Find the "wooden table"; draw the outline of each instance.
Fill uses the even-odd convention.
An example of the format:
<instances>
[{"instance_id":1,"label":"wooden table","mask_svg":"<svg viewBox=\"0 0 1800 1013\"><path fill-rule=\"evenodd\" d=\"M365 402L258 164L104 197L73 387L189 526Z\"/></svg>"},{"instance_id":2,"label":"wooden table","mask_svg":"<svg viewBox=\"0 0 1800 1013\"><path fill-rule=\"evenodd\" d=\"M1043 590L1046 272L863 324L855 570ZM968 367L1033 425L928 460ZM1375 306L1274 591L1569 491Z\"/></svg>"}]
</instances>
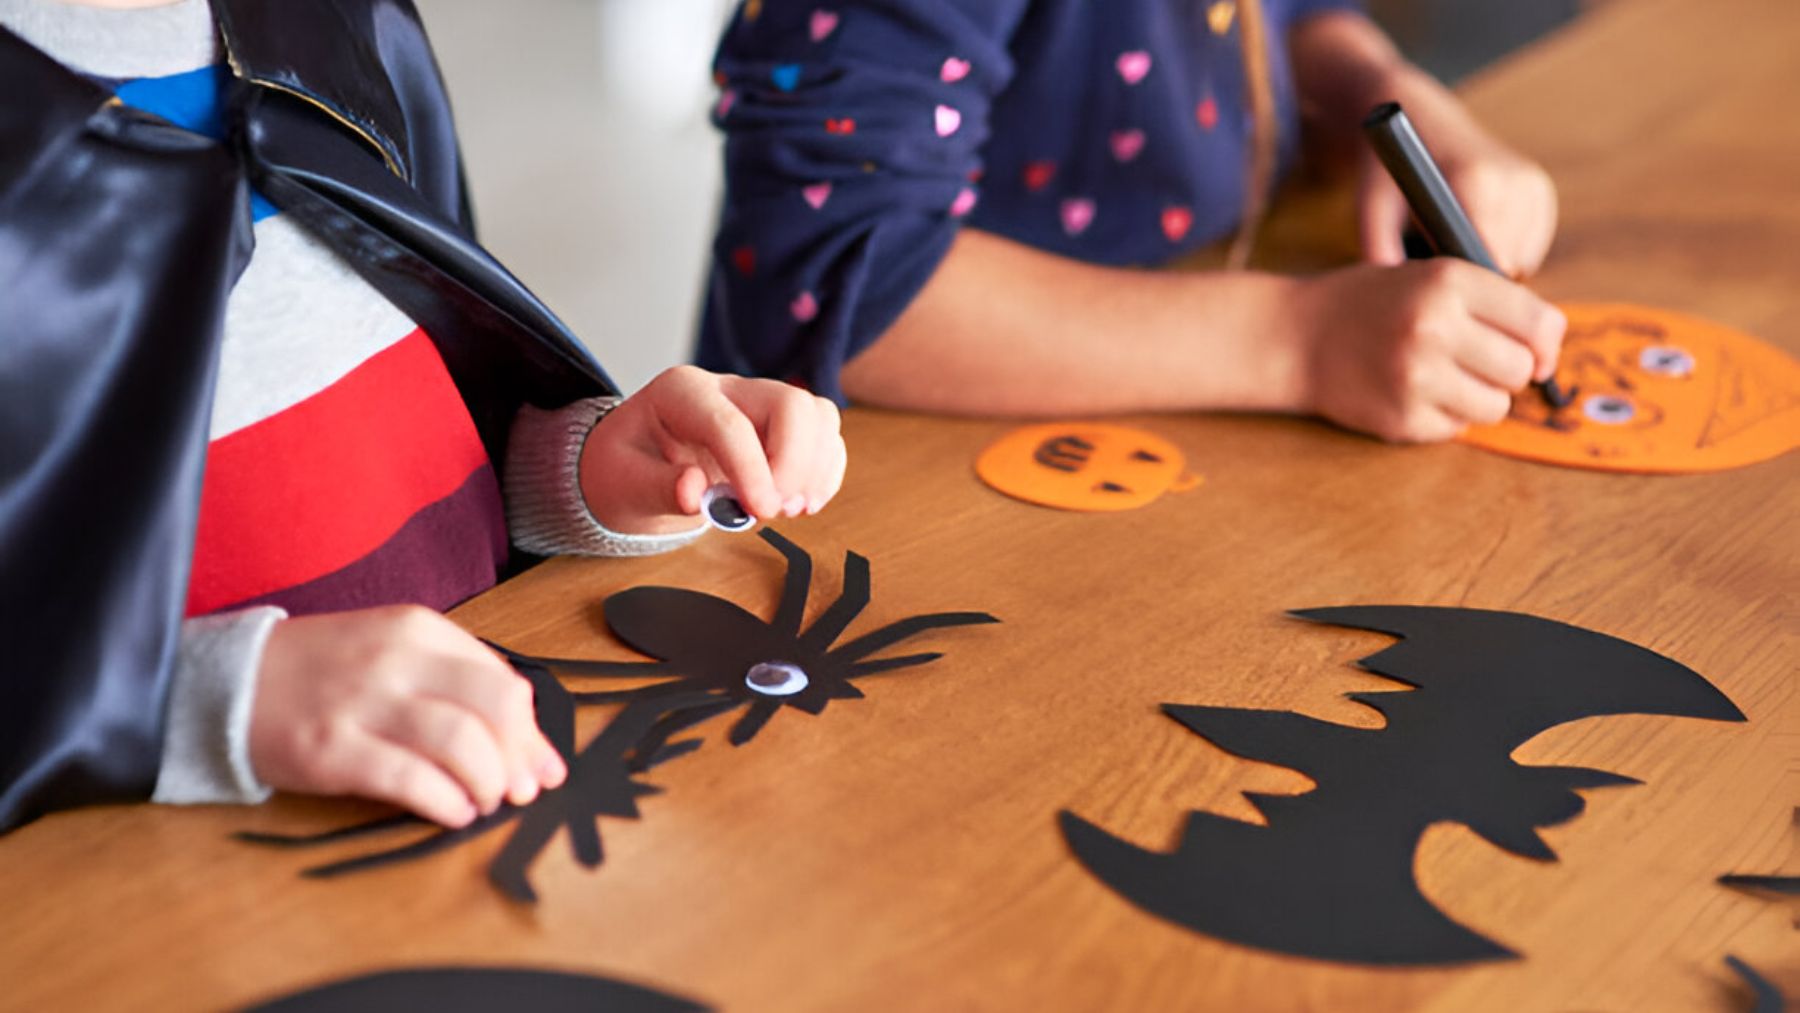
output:
<instances>
[{"instance_id":1,"label":"wooden table","mask_svg":"<svg viewBox=\"0 0 1800 1013\"><path fill-rule=\"evenodd\" d=\"M1206 484L1129 514L1077 516L1011 502L977 484L970 461L1006 425L853 411L846 422L854 463L842 499L821 517L780 527L815 555L814 612L834 595L846 548L874 561L874 599L851 634L918 612L983 608L1005 624L937 632L913 642L942 661L866 683L868 699L835 703L819 718L784 711L747 748L730 748L714 720L703 749L649 774L667 793L645 800L643 820L602 820L607 863L590 875L555 841L533 872L544 899L533 909L505 901L483 875L506 832L414 864L321 883L295 873L359 846L296 855L229 841L230 831L324 829L375 811L352 803L286 800L254 810L133 807L58 814L0 840L0 1007L169 1008L235 1005L375 968L459 962L532 964L616 973L739 1010L1179 1009L1682 1010L1746 1008L1747 996L1720 963L1731 952L1800 990L1800 943L1792 909L1714 886L1713 876L1735 870L1800 872L1791 808L1800 798L1799 454L1736 472L1690 477L1626 477L1534 466L1455 445L1396 450L1301 419L1165 417L1133 420L1179 443ZM1673 657L1708 676L1750 716L1748 725L1638 716L1586 720L1541 734L1518 752L1520 762L1586 764L1642 778L1644 786L1591 792L1586 814L1544 834L1561 861L1541 864L1498 851L1458 824L1432 828L1415 858L1424 891L1455 918L1525 953L1525 960L1441 969L1382 970L1298 960L1227 944L1151 919L1077 866L1053 825L1065 806L1146 847L1167 847L1188 808L1254 819L1241 791L1304 791L1305 777L1231 757L1156 713L1161 701L1287 709L1364 726L1374 718L1340 694L1379 683L1347 666L1386 638L1285 619L1285 608L1348 603L1452 604L1526 611L1614 634ZM1800 8L1785 0L1616 2L1469 85L1467 96L1484 118L1550 167L1561 187L1566 225L1540 288L1551 297L1643 301L1725 321L1800 353ZM687 552L647 561L552 561L457 612L472 630L534 653L633 658L604 629L598 601L624 586L667 583L725 596L766 617L778 591L781 559L757 538L713 536Z\"/></svg>"}]
</instances>

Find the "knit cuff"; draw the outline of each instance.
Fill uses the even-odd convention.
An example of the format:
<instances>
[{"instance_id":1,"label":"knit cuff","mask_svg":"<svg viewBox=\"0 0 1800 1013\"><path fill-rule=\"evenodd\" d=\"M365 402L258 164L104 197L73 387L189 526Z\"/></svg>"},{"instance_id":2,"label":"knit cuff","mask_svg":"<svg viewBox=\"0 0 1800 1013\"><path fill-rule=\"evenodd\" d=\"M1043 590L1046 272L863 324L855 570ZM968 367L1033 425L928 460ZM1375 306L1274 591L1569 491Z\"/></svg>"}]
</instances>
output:
<instances>
[{"instance_id":1,"label":"knit cuff","mask_svg":"<svg viewBox=\"0 0 1800 1013\"><path fill-rule=\"evenodd\" d=\"M169 702L160 768L152 800L163 804L258 803L268 798L272 790L257 779L249 758L249 736L257 675L266 642L273 627L288 614L278 607L265 606L191 619L183 623Z\"/></svg>"},{"instance_id":2,"label":"knit cuff","mask_svg":"<svg viewBox=\"0 0 1800 1013\"><path fill-rule=\"evenodd\" d=\"M579 481L579 464L583 446L594 426L622 400L614 396L579 400L552 412L522 405L510 431L503 485L509 531L514 546L535 555L646 556L677 549L697 539L705 530L704 522L691 531L662 535L635 535L611 531L597 522L588 509Z\"/></svg>"}]
</instances>

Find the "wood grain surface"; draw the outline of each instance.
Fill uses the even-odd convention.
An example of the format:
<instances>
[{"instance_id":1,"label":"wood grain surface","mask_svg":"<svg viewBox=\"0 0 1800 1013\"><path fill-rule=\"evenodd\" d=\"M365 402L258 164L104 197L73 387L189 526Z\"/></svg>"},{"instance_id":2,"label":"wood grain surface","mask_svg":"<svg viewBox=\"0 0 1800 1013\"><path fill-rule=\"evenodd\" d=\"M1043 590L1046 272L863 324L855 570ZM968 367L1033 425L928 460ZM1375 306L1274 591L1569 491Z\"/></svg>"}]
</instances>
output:
<instances>
[{"instance_id":1,"label":"wood grain surface","mask_svg":"<svg viewBox=\"0 0 1800 1013\"><path fill-rule=\"evenodd\" d=\"M738 1010L1186 1010L1190 1009L1731 1010L1749 1002L1721 959L1735 953L1800 995L1800 939L1794 907L1715 886L1727 871L1800 873L1793 808L1800 799L1800 454L1721 475L1636 477L1539 467L1456 445L1395 449L1303 419L1168 416L1128 419L1179 444L1205 484L1122 515L1068 514L1008 500L978 484L971 461L1009 425L854 410L845 418L853 465L842 498L820 517L778 526L816 560L810 616L836 595L846 549L871 558L874 596L849 636L917 612L979 608L1003 624L926 633L906 647L945 653L936 663L864 681L867 699L835 702L817 718L785 709L745 748L724 742L725 719L702 725L706 746L647 775L667 792L644 800L642 820L602 820L607 862L595 873L577 867L559 836L534 867L538 906L511 904L488 885L484 870L507 831L416 863L328 881L300 879L301 868L368 849L365 843L296 854L231 841L233 830L322 830L380 811L359 803L285 798L259 808L118 807L55 815L0 840L0 1008L225 1008L369 970L443 962L528 964L619 975ZM1522 960L1438 969L1373 969L1282 957L1194 934L1144 915L1077 866L1053 824L1065 807L1147 847L1167 848L1189 808L1256 820L1242 791L1303 792L1304 776L1226 755L1156 712L1162 701L1284 709L1367 727L1380 719L1341 694L1387 684L1350 666L1388 638L1296 622L1284 609L1352 603L1446 604L1525 611L1623 637L1704 673L1751 718L1746 725L1638 715L1585 720L1547 731L1518 750L1520 762L1600 766L1646 783L1589 792L1586 813L1543 834L1561 860L1542 864L1503 853L1458 824L1429 830L1414 860L1425 893L1454 918L1524 954ZM1614 2L1468 85L1465 95L1495 129L1551 168L1564 201L1562 236L1538 287L1551 298L1642 302L1712 317L1800 354L1800 8L1789 0ZM455 612L471 630L529 652L612 659L636 657L605 631L600 600L642 583L692 587L771 615L783 560L756 537L711 535L689 551L642 561L551 561ZM1273 235L1286 264L1348 256L1340 197L1291 201ZM606 717L589 708L584 736Z\"/></svg>"}]
</instances>

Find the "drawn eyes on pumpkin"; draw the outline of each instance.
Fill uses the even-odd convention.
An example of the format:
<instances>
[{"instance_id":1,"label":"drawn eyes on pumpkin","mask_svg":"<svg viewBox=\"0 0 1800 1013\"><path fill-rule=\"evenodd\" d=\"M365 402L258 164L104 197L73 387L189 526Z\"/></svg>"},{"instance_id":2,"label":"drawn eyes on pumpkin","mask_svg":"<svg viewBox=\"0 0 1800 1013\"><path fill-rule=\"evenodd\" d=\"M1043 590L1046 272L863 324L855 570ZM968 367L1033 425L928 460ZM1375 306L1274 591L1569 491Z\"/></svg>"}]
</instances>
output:
<instances>
[{"instance_id":1,"label":"drawn eyes on pumpkin","mask_svg":"<svg viewBox=\"0 0 1800 1013\"><path fill-rule=\"evenodd\" d=\"M1141 449L1136 451L1132 455L1132 460L1137 461L1153 463L1161 463L1163 459L1152 453Z\"/></svg>"},{"instance_id":2,"label":"drawn eyes on pumpkin","mask_svg":"<svg viewBox=\"0 0 1800 1013\"><path fill-rule=\"evenodd\" d=\"M1129 488L1123 485L1109 481L1103 481L1091 487L1095 492L1124 493L1130 492Z\"/></svg>"},{"instance_id":3,"label":"drawn eyes on pumpkin","mask_svg":"<svg viewBox=\"0 0 1800 1013\"><path fill-rule=\"evenodd\" d=\"M1586 399L1582 404L1583 414L1592 421L1608 425L1621 425L1629 422L1636 416L1636 408L1630 400L1612 395L1595 395Z\"/></svg>"},{"instance_id":4,"label":"drawn eyes on pumpkin","mask_svg":"<svg viewBox=\"0 0 1800 1013\"><path fill-rule=\"evenodd\" d=\"M1639 356L1639 367L1646 372L1657 375L1678 378L1689 376L1693 372L1695 365L1693 356L1681 348L1671 345L1654 345L1643 348Z\"/></svg>"}]
</instances>

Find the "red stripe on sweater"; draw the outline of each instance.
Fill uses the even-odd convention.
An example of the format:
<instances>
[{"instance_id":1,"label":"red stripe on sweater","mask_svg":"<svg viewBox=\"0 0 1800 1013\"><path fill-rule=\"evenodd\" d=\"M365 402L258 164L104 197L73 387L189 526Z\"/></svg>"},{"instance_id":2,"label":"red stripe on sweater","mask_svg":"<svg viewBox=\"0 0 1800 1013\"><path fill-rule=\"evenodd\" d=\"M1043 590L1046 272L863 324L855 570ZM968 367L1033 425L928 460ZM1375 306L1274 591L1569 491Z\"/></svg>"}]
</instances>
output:
<instances>
[{"instance_id":1,"label":"red stripe on sweater","mask_svg":"<svg viewBox=\"0 0 1800 1013\"><path fill-rule=\"evenodd\" d=\"M319 578L376 550L420 510L454 492L488 459L472 420L428 335L417 329L320 392L276 414L210 443L186 611L194 616Z\"/></svg>"}]
</instances>

